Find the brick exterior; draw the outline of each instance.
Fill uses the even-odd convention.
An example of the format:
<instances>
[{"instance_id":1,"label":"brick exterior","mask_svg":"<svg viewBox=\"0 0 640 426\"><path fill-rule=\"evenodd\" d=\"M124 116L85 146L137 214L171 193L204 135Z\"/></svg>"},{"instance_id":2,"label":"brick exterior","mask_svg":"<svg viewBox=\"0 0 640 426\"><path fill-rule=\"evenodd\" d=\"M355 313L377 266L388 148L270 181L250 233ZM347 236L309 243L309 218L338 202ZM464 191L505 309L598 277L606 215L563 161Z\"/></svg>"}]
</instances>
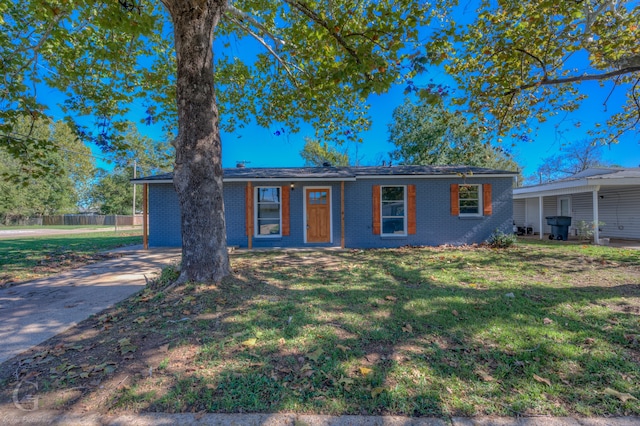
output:
<instances>
[{"instance_id":1,"label":"brick exterior","mask_svg":"<svg viewBox=\"0 0 640 426\"><path fill-rule=\"evenodd\" d=\"M433 246L445 244L459 245L484 242L496 228L506 233L512 231L513 210L511 177L497 178L478 177L467 177L465 181L455 178L427 178L361 179L345 182L345 245L349 248L371 248L394 247L409 245L426 245ZM271 238L253 238L253 247L311 247L340 246L340 182L294 182L296 188L290 192L290 236ZM388 237L372 234L372 185L403 185L416 184L416 211L417 233L403 237ZM179 207L177 196L171 184L149 184L149 246L181 246L181 231ZM331 187L332 199L332 244L304 244L304 190L306 186ZM475 183L492 185L492 215L475 218L464 218L450 215L450 187L452 183ZM225 212L228 246L248 247L248 239L245 233L245 182L229 182L224 185ZM289 185L290 182L279 182L271 186ZM254 183L254 186L269 186L268 184Z\"/></svg>"}]
</instances>

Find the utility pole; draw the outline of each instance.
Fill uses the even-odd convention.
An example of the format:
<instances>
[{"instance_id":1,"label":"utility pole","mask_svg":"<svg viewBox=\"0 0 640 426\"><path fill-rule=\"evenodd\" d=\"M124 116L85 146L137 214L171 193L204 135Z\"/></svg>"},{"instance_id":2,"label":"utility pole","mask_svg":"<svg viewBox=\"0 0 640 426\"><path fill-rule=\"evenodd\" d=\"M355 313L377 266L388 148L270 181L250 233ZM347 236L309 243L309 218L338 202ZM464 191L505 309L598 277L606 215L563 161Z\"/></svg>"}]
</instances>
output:
<instances>
[{"instance_id":1,"label":"utility pole","mask_svg":"<svg viewBox=\"0 0 640 426\"><path fill-rule=\"evenodd\" d=\"M136 185L134 182L133 186L133 190L132 217L132 224L133 226L135 221L136 207ZM136 168L137 162L134 158L133 173L133 178L136 179Z\"/></svg>"}]
</instances>

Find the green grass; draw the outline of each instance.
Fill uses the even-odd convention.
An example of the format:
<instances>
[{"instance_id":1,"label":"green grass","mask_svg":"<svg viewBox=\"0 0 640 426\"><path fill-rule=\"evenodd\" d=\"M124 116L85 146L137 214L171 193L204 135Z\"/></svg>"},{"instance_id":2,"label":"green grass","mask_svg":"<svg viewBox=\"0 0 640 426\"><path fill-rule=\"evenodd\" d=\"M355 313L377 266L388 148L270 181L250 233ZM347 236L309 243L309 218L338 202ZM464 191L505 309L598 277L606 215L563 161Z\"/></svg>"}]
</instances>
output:
<instances>
[{"instance_id":1,"label":"green grass","mask_svg":"<svg viewBox=\"0 0 640 426\"><path fill-rule=\"evenodd\" d=\"M95 349L69 356L66 362L83 365L110 360L118 364L117 372L101 379L102 391L87 379L85 395L70 403L96 410L258 412L287 412L340 414L399 414L412 416L491 415L640 415L640 251L576 245L521 243L509 250L478 248L436 248L331 252L256 252L233 255L234 276L217 285L189 284L165 293L157 283L102 317L86 322L87 331L110 327L97 335L75 331L66 338ZM72 385L49 373L59 360L33 362L33 374L41 369L44 381L57 379L57 388L41 398L41 406ZM117 341L126 335L137 348L131 359L118 356ZM172 268L163 272L164 283L177 275ZM153 376L134 373L153 367ZM127 376L126 388L116 386Z\"/></svg>"},{"instance_id":2,"label":"green grass","mask_svg":"<svg viewBox=\"0 0 640 426\"><path fill-rule=\"evenodd\" d=\"M35 237L22 237L13 239L0 239L0 285L8 283L15 283L48 275L76 267L82 264L105 258L99 252L123 246L142 244L141 230L114 233L97 233L75 234Z\"/></svg>"},{"instance_id":3,"label":"green grass","mask_svg":"<svg viewBox=\"0 0 640 426\"><path fill-rule=\"evenodd\" d=\"M104 229L102 228L110 229L114 229L114 225L40 225L18 226L6 226L0 225L0 231L5 230L21 230L44 229Z\"/></svg>"}]
</instances>

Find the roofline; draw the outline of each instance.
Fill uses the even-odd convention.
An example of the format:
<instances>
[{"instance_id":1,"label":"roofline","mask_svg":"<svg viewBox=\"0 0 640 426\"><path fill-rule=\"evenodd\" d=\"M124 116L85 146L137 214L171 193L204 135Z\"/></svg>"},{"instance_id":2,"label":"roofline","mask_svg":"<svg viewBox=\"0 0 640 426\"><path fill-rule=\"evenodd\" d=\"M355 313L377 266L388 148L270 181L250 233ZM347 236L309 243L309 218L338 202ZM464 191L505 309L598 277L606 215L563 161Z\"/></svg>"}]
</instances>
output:
<instances>
[{"instance_id":1,"label":"roofline","mask_svg":"<svg viewBox=\"0 0 640 426\"><path fill-rule=\"evenodd\" d=\"M410 178L417 179L421 179L464 178L486 178L509 177L515 177L519 175L517 173L491 174L474 173L470 174L465 174L461 177L460 174L454 173L455 174L437 175L414 175L410 174L402 175L361 175L357 176L357 179L406 179Z\"/></svg>"},{"instance_id":2,"label":"roofline","mask_svg":"<svg viewBox=\"0 0 640 426\"><path fill-rule=\"evenodd\" d=\"M516 177L518 173L490 174L473 174L461 176L457 174L435 175L421 175L417 174L395 175L364 175L340 177L281 177L267 178L263 177L257 178L243 177L223 178L223 182L289 182L293 181L300 182L337 182L344 181L351 182L360 179L441 179L445 178L449 179L454 178L493 178ZM151 179L140 178L136 179L130 179L130 182L136 184L166 184L173 183L173 179Z\"/></svg>"},{"instance_id":3,"label":"roofline","mask_svg":"<svg viewBox=\"0 0 640 426\"><path fill-rule=\"evenodd\" d=\"M627 178L607 178L600 175L569 181L564 181L522 188L513 188L513 199L521 199L539 196L550 195L556 195L562 192L565 194L571 193L571 189L581 189L574 192L586 192L598 190L602 187L611 186L627 186L640 185L640 178L631 177Z\"/></svg>"}]
</instances>

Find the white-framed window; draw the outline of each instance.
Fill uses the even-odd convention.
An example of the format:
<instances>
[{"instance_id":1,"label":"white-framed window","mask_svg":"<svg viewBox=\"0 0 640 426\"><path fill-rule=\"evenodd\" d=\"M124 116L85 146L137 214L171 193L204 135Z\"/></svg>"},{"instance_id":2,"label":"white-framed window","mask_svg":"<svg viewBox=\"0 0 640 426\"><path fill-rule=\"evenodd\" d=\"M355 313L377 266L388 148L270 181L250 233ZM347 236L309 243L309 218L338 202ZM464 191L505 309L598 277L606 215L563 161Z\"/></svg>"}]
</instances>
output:
<instances>
[{"instance_id":1,"label":"white-framed window","mask_svg":"<svg viewBox=\"0 0 640 426\"><path fill-rule=\"evenodd\" d=\"M482 185L478 184L460 184L458 198L459 206L459 212L460 216L481 216L483 212L482 199Z\"/></svg>"},{"instance_id":2,"label":"white-framed window","mask_svg":"<svg viewBox=\"0 0 640 426\"><path fill-rule=\"evenodd\" d=\"M407 213L406 186L381 186L381 235L407 236Z\"/></svg>"},{"instance_id":3,"label":"white-framed window","mask_svg":"<svg viewBox=\"0 0 640 426\"><path fill-rule=\"evenodd\" d=\"M281 196L281 187L255 187L255 237L274 237L282 235L282 219Z\"/></svg>"}]
</instances>

